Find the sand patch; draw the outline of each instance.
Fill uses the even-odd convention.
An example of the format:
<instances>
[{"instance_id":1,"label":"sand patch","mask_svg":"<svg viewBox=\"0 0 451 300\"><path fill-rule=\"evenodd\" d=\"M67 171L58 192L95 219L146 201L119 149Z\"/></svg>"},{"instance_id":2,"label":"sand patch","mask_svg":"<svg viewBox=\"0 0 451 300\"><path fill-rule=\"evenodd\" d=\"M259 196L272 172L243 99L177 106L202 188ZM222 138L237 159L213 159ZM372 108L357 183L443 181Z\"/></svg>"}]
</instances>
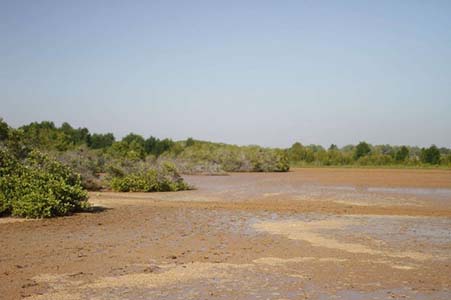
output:
<instances>
[{"instance_id":1,"label":"sand patch","mask_svg":"<svg viewBox=\"0 0 451 300\"><path fill-rule=\"evenodd\" d=\"M321 231L330 230L342 230L351 225L359 224L358 220L342 219L333 219L305 222L307 221L295 221L291 220L277 221L269 221L257 223L252 226L258 231L262 231L286 236L290 239L307 241L312 245L316 247L322 247L339 250L351 253L387 256L395 258L408 258L421 261L433 258L432 256L424 253L409 251L404 251L400 252L387 249L385 250L375 249L363 244L346 242L335 239L330 237L326 237Z\"/></svg>"},{"instance_id":2,"label":"sand patch","mask_svg":"<svg viewBox=\"0 0 451 300\"><path fill-rule=\"evenodd\" d=\"M0 220L0 224L17 223L21 222L36 221L37 219L18 218L11 217L1 217Z\"/></svg>"},{"instance_id":3,"label":"sand patch","mask_svg":"<svg viewBox=\"0 0 451 300\"><path fill-rule=\"evenodd\" d=\"M98 280L93 283L86 286L86 288L101 288L128 287L151 288L164 286L194 280L204 279L213 277L218 278L226 278L231 276L231 271L250 267L246 264L241 265L221 263L204 263L196 262L188 265L180 265L170 269L166 272L155 274L150 274L142 273L125 275L118 277L105 277Z\"/></svg>"},{"instance_id":4,"label":"sand patch","mask_svg":"<svg viewBox=\"0 0 451 300\"><path fill-rule=\"evenodd\" d=\"M265 193L264 192L263 197L270 197L279 196L282 194L278 192L277 193L275 192L272 193Z\"/></svg>"},{"instance_id":5,"label":"sand patch","mask_svg":"<svg viewBox=\"0 0 451 300\"><path fill-rule=\"evenodd\" d=\"M374 203L366 203L354 201L346 200L333 200L332 202L339 204L349 205L358 206L377 206L380 204Z\"/></svg>"},{"instance_id":6,"label":"sand patch","mask_svg":"<svg viewBox=\"0 0 451 300\"><path fill-rule=\"evenodd\" d=\"M265 257L254 260L253 262L257 264L264 264L274 266L278 266L286 264L294 263L311 262L311 261L318 262L345 262L349 260L347 259L334 258L330 257L326 258L306 257L298 257L283 259L285 258L271 257Z\"/></svg>"},{"instance_id":7,"label":"sand patch","mask_svg":"<svg viewBox=\"0 0 451 300\"><path fill-rule=\"evenodd\" d=\"M349 262L349 259L342 258L328 257L319 258L317 257L298 257L290 258L268 257L264 257L257 259L253 260L253 263L258 264L262 264L276 267L296 263L340 263ZM404 270L411 270L419 267L415 265L409 265L393 264L393 262L388 260L368 260L365 262L371 262L385 264L395 269Z\"/></svg>"},{"instance_id":8,"label":"sand patch","mask_svg":"<svg viewBox=\"0 0 451 300\"><path fill-rule=\"evenodd\" d=\"M97 294L102 295L102 291L106 289L118 289L122 288L131 289L160 289L170 285L175 285L196 280L203 280L211 278L225 280L235 278L236 274L242 270L254 266L249 264L205 263L195 262L187 265L165 266L160 267L167 270L160 273L141 273L129 274L118 276L102 277L92 282L85 282L71 279L69 274L61 275L53 275L47 274L38 276L33 278L36 282L49 284L50 290L48 293L27 298L31 300L41 300L46 299L51 300L70 299L68 300L81 299L86 299L86 295L90 295L90 299L96 299ZM103 296L97 299L105 299Z\"/></svg>"}]
</instances>

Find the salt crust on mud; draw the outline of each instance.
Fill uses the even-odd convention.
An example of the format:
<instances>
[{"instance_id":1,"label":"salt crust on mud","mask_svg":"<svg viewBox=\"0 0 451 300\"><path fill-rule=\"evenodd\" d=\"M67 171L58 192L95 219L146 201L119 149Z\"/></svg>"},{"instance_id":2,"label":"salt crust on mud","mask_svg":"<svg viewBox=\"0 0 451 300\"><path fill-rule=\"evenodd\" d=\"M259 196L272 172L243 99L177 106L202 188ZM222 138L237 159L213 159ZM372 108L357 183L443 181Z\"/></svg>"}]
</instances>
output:
<instances>
[{"instance_id":1,"label":"salt crust on mud","mask_svg":"<svg viewBox=\"0 0 451 300\"><path fill-rule=\"evenodd\" d=\"M433 256L423 253L411 251L404 251L400 252L392 250L378 250L362 244L344 242L328 237L326 237L318 232L322 230L340 230L350 225L358 225L358 222L350 220L327 219L329 220L312 221L308 222L302 221L287 220L279 221L267 221L254 224L253 227L258 231L262 231L274 234L284 235L290 239L297 240L302 240L308 242L313 246L322 247L344 251L351 253L360 253L365 254L386 256L396 258L409 258L415 260L422 261L433 258Z\"/></svg>"},{"instance_id":2,"label":"salt crust on mud","mask_svg":"<svg viewBox=\"0 0 451 300\"><path fill-rule=\"evenodd\" d=\"M322 262L327 263L340 263L349 261L349 259L329 257L320 258L314 257L298 257L285 259L276 257L263 257L253 261L253 264L206 263L195 262L190 264L182 265L162 265L158 267L164 270L160 273L139 273L107 277L102 277L91 283L73 279L69 274L54 275L44 274L33 278L36 282L47 283L51 287L48 293L27 298L30 300L58 300L62 299L73 300L83 299L88 293L91 299L104 299L103 296L95 297L96 291L101 295L105 289L125 288L129 289L138 288L158 288L196 280L203 280L211 278L226 280L236 280L237 276L244 270L254 268L258 265L265 265L277 267L294 263ZM391 267L402 269L411 269L407 266L403 266L395 265ZM291 274L291 277L305 278L303 274ZM390 262L381 260L373 262L389 263Z\"/></svg>"},{"instance_id":3,"label":"salt crust on mud","mask_svg":"<svg viewBox=\"0 0 451 300\"><path fill-rule=\"evenodd\" d=\"M306 257L298 257L285 259L276 257L264 257L255 260L252 262L259 264L265 264L273 266L277 266L285 264L294 263L299 263L311 261L328 262L345 262L349 260L347 259L343 259L328 257L324 258Z\"/></svg>"},{"instance_id":4,"label":"salt crust on mud","mask_svg":"<svg viewBox=\"0 0 451 300\"><path fill-rule=\"evenodd\" d=\"M142 273L125 275L118 277L105 277L93 283L86 286L88 288L103 288L120 287L124 286L129 287L153 287L169 285L178 282L216 277L219 278L226 278L232 275L226 271L233 269L233 270L246 268L250 266L246 264L241 265L221 263L222 264L212 263L204 263L196 262L188 265L177 266L165 272L156 274L148 274Z\"/></svg>"},{"instance_id":5,"label":"salt crust on mud","mask_svg":"<svg viewBox=\"0 0 451 300\"><path fill-rule=\"evenodd\" d=\"M235 274L234 271L239 271L253 266L249 264L205 263L196 262L186 265L179 265L167 268L169 270L159 273L140 273L109 277L103 277L91 283L85 283L80 281L70 280L68 275L41 275L33 278L35 281L49 284L51 288L49 293L43 295L33 296L26 299L35 300L54 300L67 299L71 300L78 299L84 299L83 295L87 292L98 290L123 287L128 288L156 288L189 281L202 279L215 278L225 279L230 278L234 278ZM94 296L90 299L97 299Z\"/></svg>"},{"instance_id":6,"label":"salt crust on mud","mask_svg":"<svg viewBox=\"0 0 451 300\"><path fill-rule=\"evenodd\" d=\"M313 257L298 257L283 259L285 258L273 257L264 257L252 261L257 264L263 264L273 266L279 266L296 263L305 263L310 262L315 263L319 262L328 263L340 263L349 262L349 259L344 258L326 257L321 258ZM402 270L410 270L418 268L418 265L413 264L407 265L395 264L394 265L392 261L380 259L374 259L370 260L363 260L366 262L379 263L388 265L392 268Z\"/></svg>"}]
</instances>

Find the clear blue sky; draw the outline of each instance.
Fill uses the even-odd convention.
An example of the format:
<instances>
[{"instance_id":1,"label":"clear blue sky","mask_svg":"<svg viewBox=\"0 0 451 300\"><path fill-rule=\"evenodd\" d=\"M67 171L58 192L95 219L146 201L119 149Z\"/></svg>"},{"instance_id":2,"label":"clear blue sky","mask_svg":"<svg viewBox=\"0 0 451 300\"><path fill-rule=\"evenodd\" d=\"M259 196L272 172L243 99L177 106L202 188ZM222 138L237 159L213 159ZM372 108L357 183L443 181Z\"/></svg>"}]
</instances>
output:
<instances>
[{"instance_id":1,"label":"clear blue sky","mask_svg":"<svg viewBox=\"0 0 451 300\"><path fill-rule=\"evenodd\" d=\"M95 132L113 132L118 138L131 131L142 134L181 139L188 137L241 144L259 144L267 146L288 146L295 142L344 145L364 140L374 144L390 143L397 144L451 146L451 1L169 1L44 1L0 0L0 116L14 127L33 121L52 120L59 124L65 120L75 126L85 126Z\"/></svg>"}]
</instances>

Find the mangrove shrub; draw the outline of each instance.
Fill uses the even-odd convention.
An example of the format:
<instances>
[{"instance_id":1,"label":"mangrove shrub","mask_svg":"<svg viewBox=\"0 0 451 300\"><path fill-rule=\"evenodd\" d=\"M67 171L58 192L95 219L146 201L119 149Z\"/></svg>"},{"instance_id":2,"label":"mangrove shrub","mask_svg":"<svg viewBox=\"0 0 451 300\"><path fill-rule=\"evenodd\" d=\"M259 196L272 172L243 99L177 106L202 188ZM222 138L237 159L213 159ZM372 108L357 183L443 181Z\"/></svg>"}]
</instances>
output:
<instances>
[{"instance_id":1,"label":"mangrove shrub","mask_svg":"<svg viewBox=\"0 0 451 300\"><path fill-rule=\"evenodd\" d=\"M8 149L0 149L0 214L18 216L30 218L42 218L67 215L87 207L88 205L87 200L88 196L86 190L82 187L80 176L72 172L70 168L55 160L35 150L31 151L26 158L22 160L11 154Z\"/></svg>"}]
</instances>

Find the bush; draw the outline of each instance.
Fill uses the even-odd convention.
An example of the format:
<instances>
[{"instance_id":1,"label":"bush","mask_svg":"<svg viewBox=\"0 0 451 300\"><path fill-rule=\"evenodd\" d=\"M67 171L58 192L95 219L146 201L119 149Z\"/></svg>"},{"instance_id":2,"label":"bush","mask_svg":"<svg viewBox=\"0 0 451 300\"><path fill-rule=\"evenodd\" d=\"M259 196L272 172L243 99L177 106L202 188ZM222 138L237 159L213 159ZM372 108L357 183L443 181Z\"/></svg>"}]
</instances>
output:
<instances>
[{"instance_id":1,"label":"bush","mask_svg":"<svg viewBox=\"0 0 451 300\"><path fill-rule=\"evenodd\" d=\"M70 167L76 173L80 174L82 182L83 187L88 190L93 191L97 191L102 189L101 181L98 174L102 172L104 168L105 160L104 156L100 151L96 150L92 150L84 146L74 150L70 150L63 152L52 153L56 158L60 162Z\"/></svg>"},{"instance_id":2,"label":"bush","mask_svg":"<svg viewBox=\"0 0 451 300\"><path fill-rule=\"evenodd\" d=\"M397 152L396 150L395 156L395 160L399 162L404 162L409 156L409 150L406 146L402 146Z\"/></svg>"},{"instance_id":3,"label":"bush","mask_svg":"<svg viewBox=\"0 0 451 300\"><path fill-rule=\"evenodd\" d=\"M175 163L178 169L185 174L194 174L198 173L205 174L223 174L226 172L283 172L288 171L289 167L288 157L285 151L277 149L270 149L257 146L246 146L242 147L231 145L198 141L196 141L178 153L171 151L160 156L159 160L164 161L170 160Z\"/></svg>"},{"instance_id":4,"label":"bush","mask_svg":"<svg viewBox=\"0 0 451 300\"><path fill-rule=\"evenodd\" d=\"M186 190L190 188L184 181L177 171L174 165L166 162L157 167L150 167L149 165L145 166L141 165L139 170L133 170L129 173L125 170L118 167L111 167L109 175L110 177L110 186L114 191L125 192L153 192Z\"/></svg>"},{"instance_id":5,"label":"bush","mask_svg":"<svg viewBox=\"0 0 451 300\"><path fill-rule=\"evenodd\" d=\"M355 160L359 160L360 158L368 155L369 153L370 155L371 150L370 146L365 142L361 142L356 146L354 156Z\"/></svg>"},{"instance_id":6,"label":"bush","mask_svg":"<svg viewBox=\"0 0 451 300\"><path fill-rule=\"evenodd\" d=\"M103 134L99 134L93 133L90 137L87 144L90 148L95 149L102 149L110 147L113 143L114 143L115 139L114 135L111 133Z\"/></svg>"},{"instance_id":7,"label":"bush","mask_svg":"<svg viewBox=\"0 0 451 300\"><path fill-rule=\"evenodd\" d=\"M441 157L439 149L434 145L430 146L432 147L426 148L422 148L421 151L420 158L423 163L432 164L432 165L436 165L440 163L440 159Z\"/></svg>"},{"instance_id":8,"label":"bush","mask_svg":"<svg viewBox=\"0 0 451 300\"><path fill-rule=\"evenodd\" d=\"M86 190L83 189L79 175L73 173L70 168L53 159L37 151L32 151L22 162L5 149L0 149L0 213L10 215L31 218L37 218L59 216L67 215L84 208L88 207L87 199L88 197Z\"/></svg>"}]
</instances>

